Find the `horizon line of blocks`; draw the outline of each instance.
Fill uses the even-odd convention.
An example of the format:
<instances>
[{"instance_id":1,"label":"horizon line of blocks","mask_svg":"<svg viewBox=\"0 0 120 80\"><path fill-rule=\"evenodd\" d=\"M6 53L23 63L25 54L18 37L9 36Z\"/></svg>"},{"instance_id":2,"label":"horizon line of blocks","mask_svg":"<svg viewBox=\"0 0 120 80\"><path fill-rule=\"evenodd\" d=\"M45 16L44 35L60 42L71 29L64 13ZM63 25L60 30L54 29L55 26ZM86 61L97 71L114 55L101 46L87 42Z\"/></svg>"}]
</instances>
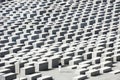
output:
<instances>
[{"instance_id":1,"label":"horizon line of blocks","mask_svg":"<svg viewBox=\"0 0 120 80\"><path fill-rule=\"evenodd\" d=\"M94 76L104 75L104 73L108 73L111 75L115 75L120 73L120 69L113 69L120 60L120 0L33 0L35 1L29 0L12 1L0 3L0 79L5 80L19 80L17 79L24 80L55 80L53 76L45 75L44 77L41 73L42 71L51 70L58 67L60 61L63 67L67 67L68 70L75 70L75 77L73 77L73 80L85 80L90 78Z\"/></svg>"}]
</instances>

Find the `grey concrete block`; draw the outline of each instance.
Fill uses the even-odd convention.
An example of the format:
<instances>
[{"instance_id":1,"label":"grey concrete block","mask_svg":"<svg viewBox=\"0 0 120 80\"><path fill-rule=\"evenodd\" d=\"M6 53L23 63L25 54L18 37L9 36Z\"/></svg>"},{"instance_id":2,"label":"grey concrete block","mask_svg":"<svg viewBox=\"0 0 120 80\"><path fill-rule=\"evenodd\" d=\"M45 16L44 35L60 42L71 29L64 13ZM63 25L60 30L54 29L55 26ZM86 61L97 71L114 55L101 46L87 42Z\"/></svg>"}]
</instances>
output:
<instances>
[{"instance_id":1,"label":"grey concrete block","mask_svg":"<svg viewBox=\"0 0 120 80\"><path fill-rule=\"evenodd\" d=\"M27 75L35 73L35 67L31 66L26 66L28 67L21 68L20 73L21 77L25 77Z\"/></svg>"},{"instance_id":2,"label":"grey concrete block","mask_svg":"<svg viewBox=\"0 0 120 80\"><path fill-rule=\"evenodd\" d=\"M100 74L99 70L98 70L92 69L94 70L90 70L86 72L86 74L88 77L95 76L99 75Z\"/></svg>"},{"instance_id":3,"label":"grey concrete block","mask_svg":"<svg viewBox=\"0 0 120 80\"><path fill-rule=\"evenodd\" d=\"M35 63L35 71L37 72L41 71L48 70L48 62L46 61L40 61L42 62Z\"/></svg>"},{"instance_id":4,"label":"grey concrete block","mask_svg":"<svg viewBox=\"0 0 120 80\"><path fill-rule=\"evenodd\" d=\"M77 65L83 60L79 59L74 59L69 61L69 65L75 65L76 64Z\"/></svg>"},{"instance_id":5,"label":"grey concrete block","mask_svg":"<svg viewBox=\"0 0 120 80\"><path fill-rule=\"evenodd\" d=\"M100 69L100 72L101 74L106 73L112 71L112 68L110 67L104 67Z\"/></svg>"},{"instance_id":6,"label":"grey concrete block","mask_svg":"<svg viewBox=\"0 0 120 80\"><path fill-rule=\"evenodd\" d=\"M84 74L89 70L84 68L82 69L77 69L75 72L75 74L79 75Z\"/></svg>"},{"instance_id":7,"label":"grey concrete block","mask_svg":"<svg viewBox=\"0 0 120 80\"><path fill-rule=\"evenodd\" d=\"M27 76L27 80L37 80L40 76L41 78L41 73L34 73L36 74L29 75Z\"/></svg>"},{"instance_id":8,"label":"grey concrete block","mask_svg":"<svg viewBox=\"0 0 120 80\"><path fill-rule=\"evenodd\" d=\"M16 78L16 74L14 73L9 73L1 75L2 80L12 80Z\"/></svg>"},{"instance_id":9,"label":"grey concrete block","mask_svg":"<svg viewBox=\"0 0 120 80\"><path fill-rule=\"evenodd\" d=\"M69 61L73 59L72 58L68 56L66 57L61 58L61 62L63 66L64 65L69 64Z\"/></svg>"},{"instance_id":10,"label":"grey concrete block","mask_svg":"<svg viewBox=\"0 0 120 80\"><path fill-rule=\"evenodd\" d=\"M58 66L60 59L58 56L53 56L49 58L48 61L48 69L50 69L58 67Z\"/></svg>"}]
</instances>

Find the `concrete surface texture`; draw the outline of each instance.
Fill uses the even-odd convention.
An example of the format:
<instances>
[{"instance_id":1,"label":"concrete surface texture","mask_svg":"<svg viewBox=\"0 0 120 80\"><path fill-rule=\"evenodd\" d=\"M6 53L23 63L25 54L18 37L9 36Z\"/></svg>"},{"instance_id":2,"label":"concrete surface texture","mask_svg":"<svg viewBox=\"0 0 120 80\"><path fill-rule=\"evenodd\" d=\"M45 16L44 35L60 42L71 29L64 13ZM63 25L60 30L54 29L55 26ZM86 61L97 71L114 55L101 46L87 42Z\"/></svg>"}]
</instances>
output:
<instances>
[{"instance_id":1,"label":"concrete surface texture","mask_svg":"<svg viewBox=\"0 0 120 80\"><path fill-rule=\"evenodd\" d=\"M0 0L0 80L114 80L120 80L120 0L4 0Z\"/></svg>"}]
</instances>

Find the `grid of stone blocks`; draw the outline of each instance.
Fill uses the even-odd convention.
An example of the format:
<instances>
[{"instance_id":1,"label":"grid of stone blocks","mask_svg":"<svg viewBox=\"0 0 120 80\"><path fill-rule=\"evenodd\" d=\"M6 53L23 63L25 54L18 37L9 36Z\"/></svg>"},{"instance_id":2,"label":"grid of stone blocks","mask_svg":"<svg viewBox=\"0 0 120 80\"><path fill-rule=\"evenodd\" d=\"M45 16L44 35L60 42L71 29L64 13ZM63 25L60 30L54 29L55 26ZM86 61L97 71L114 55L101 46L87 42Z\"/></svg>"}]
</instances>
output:
<instances>
[{"instance_id":1,"label":"grid of stone blocks","mask_svg":"<svg viewBox=\"0 0 120 80\"><path fill-rule=\"evenodd\" d=\"M33 0L17 0L15 1L9 1L0 3L0 79L5 80L18 80L20 77L20 80L54 80L53 76L45 75L47 76L42 76L41 71L47 70L51 70L58 67L60 60L63 66L67 66L70 69L75 69L76 76L72 80L85 80L91 77L95 76L104 75L104 73L110 73L115 75L120 73L120 70L113 70L114 64L120 61L120 4L120 0Z\"/></svg>"}]
</instances>

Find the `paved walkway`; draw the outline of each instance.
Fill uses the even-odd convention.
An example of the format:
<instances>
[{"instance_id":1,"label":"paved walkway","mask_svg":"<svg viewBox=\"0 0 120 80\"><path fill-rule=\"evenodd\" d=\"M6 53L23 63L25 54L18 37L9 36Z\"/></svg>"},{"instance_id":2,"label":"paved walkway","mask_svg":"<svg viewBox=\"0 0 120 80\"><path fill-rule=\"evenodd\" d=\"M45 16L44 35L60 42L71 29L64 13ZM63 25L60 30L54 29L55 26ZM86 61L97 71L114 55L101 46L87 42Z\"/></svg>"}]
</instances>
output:
<instances>
[{"instance_id":1,"label":"paved walkway","mask_svg":"<svg viewBox=\"0 0 120 80\"><path fill-rule=\"evenodd\" d=\"M71 71L65 68L62 68L60 73L57 67L56 69L51 70L47 71L44 71L40 72L44 75L48 75L53 76L53 78L56 80L72 80L75 75L74 76L74 71L76 70Z\"/></svg>"}]
</instances>

